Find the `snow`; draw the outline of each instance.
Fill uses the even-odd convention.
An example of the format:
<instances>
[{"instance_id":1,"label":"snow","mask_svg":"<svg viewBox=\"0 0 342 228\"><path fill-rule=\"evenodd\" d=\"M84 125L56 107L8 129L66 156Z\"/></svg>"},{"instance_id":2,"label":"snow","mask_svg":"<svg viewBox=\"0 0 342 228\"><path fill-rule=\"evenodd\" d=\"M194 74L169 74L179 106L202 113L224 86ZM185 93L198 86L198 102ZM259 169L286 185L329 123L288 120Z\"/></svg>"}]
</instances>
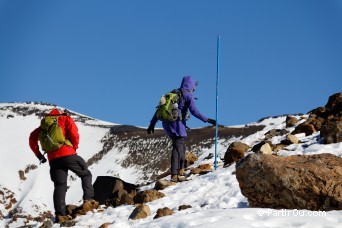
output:
<instances>
[{"instance_id":1,"label":"snow","mask_svg":"<svg viewBox=\"0 0 342 228\"><path fill-rule=\"evenodd\" d=\"M265 138L264 134L271 129L285 129L284 123L286 117L270 118L248 125L266 125L263 130L244 138L234 138L227 141L219 140L218 151L218 169L204 175L190 175L189 181L178 183L161 191L167 196L146 204L151 208L152 215L144 219L130 221L129 217L135 207L131 205L125 205L115 208L102 206L95 212L89 212L85 215L76 218L76 227L98 227L105 223L109 223L108 227L132 228L151 227L173 228L200 227L308 227L342 227L342 211L332 211L284 210L277 210L266 208L249 208L247 199L242 195L234 173L235 165L225 168L219 158L223 156L230 143L238 140L251 146ZM5 187L14 192L18 201L17 206L22 207L24 212L35 215L42 211L53 210L52 196L53 186L49 176L49 168L47 164L40 165L28 146L29 133L39 124L38 118L34 116L7 118L0 116L0 165L3 169L0 173L0 187ZM132 168L126 169L113 163L118 164L128 151L119 151L112 149L95 165L90 167L94 177L104 175L120 176L125 181L135 183L139 182L139 171ZM319 143L319 132L309 136L302 134L296 135L302 143L295 145L290 145L279 151L279 156L287 156L300 154L307 155L322 153L331 153L342 158L342 143L325 145ZM81 135L79 154L86 159L90 158L93 154L101 149L100 139L109 131L105 128L94 128L84 124L78 124ZM80 179L73 180L69 177L68 182L67 203L80 205L82 193ZM26 174L27 181L19 181L18 170L24 170L27 164L35 164L39 167ZM204 150L198 161L193 166L205 163L213 164L214 158L203 160L210 153L214 153L214 147ZM153 219L158 208L168 207L174 211L174 215ZM10 224L9 227L16 227L26 225L19 219L14 223ZM154 189L154 183L141 187L141 190ZM178 211L179 205L191 205L189 209ZM33 227L39 227L42 223L32 221L29 225ZM0 227L5 227L9 219L3 219L0 223ZM276 137L271 140L279 142L284 137ZM39 205L39 210L32 206ZM60 227L57 223L52 227ZM0 210L4 209L0 203Z\"/></svg>"}]
</instances>

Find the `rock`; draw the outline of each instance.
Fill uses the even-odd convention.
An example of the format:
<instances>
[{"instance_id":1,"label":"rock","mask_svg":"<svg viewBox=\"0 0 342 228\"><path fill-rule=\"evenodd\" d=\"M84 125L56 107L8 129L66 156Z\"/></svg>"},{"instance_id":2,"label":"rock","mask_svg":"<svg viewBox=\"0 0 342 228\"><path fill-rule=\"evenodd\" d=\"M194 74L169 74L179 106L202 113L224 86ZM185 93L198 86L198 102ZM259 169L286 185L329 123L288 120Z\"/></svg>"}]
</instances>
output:
<instances>
[{"instance_id":1,"label":"rock","mask_svg":"<svg viewBox=\"0 0 342 228\"><path fill-rule=\"evenodd\" d=\"M161 198L165 196L165 194L156 190L148 190L140 192L134 197L134 199L135 204L140 204L153 201L157 199Z\"/></svg>"},{"instance_id":2,"label":"rock","mask_svg":"<svg viewBox=\"0 0 342 228\"><path fill-rule=\"evenodd\" d=\"M290 134L286 136L286 139L281 141L281 144L288 145L294 144L298 144L299 142L298 138L295 136L291 134Z\"/></svg>"},{"instance_id":3,"label":"rock","mask_svg":"<svg viewBox=\"0 0 342 228\"><path fill-rule=\"evenodd\" d=\"M325 125L322 128L320 132L320 137L324 138L324 143L329 144L333 143L337 143L342 142L342 117L335 117L334 119L327 121Z\"/></svg>"},{"instance_id":4,"label":"rock","mask_svg":"<svg viewBox=\"0 0 342 228\"><path fill-rule=\"evenodd\" d=\"M145 218L151 215L151 211L148 205L144 204L141 204L137 206L133 211L129 217L129 219L135 220Z\"/></svg>"},{"instance_id":5,"label":"rock","mask_svg":"<svg viewBox=\"0 0 342 228\"><path fill-rule=\"evenodd\" d=\"M269 141L261 141L261 142L253 146L251 150L256 153L260 153L261 147L265 144L267 143L268 144L271 146L273 146L271 142Z\"/></svg>"},{"instance_id":6,"label":"rock","mask_svg":"<svg viewBox=\"0 0 342 228\"><path fill-rule=\"evenodd\" d=\"M311 117L313 116L309 117L309 119L305 121L306 124L310 124L313 125L316 131L319 131L324 124L325 123L325 119L324 119L321 117Z\"/></svg>"},{"instance_id":7,"label":"rock","mask_svg":"<svg viewBox=\"0 0 342 228\"><path fill-rule=\"evenodd\" d=\"M190 169L190 174L199 174L201 175L206 174L212 171L211 165L209 164L202 164L197 167L193 168Z\"/></svg>"},{"instance_id":8,"label":"rock","mask_svg":"<svg viewBox=\"0 0 342 228\"><path fill-rule=\"evenodd\" d=\"M256 154L252 154L239 161L236 165L236 175L242 194L248 198L249 206L254 207L284 209L297 209L320 210L326 211L331 210L342 210L342 158L336 156L331 154L323 154L303 156L293 156L283 157L270 155Z\"/></svg>"},{"instance_id":9,"label":"rock","mask_svg":"<svg viewBox=\"0 0 342 228\"><path fill-rule=\"evenodd\" d=\"M282 149L288 145L281 144L277 144L272 146L272 150L274 153L278 153L278 151Z\"/></svg>"},{"instance_id":10,"label":"rock","mask_svg":"<svg viewBox=\"0 0 342 228\"><path fill-rule=\"evenodd\" d=\"M266 144L262 145L259 151L259 153L266 154L270 154L272 153L272 149L269 143L264 143Z\"/></svg>"},{"instance_id":11,"label":"rock","mask_svg":"<svg viewBox=\"0 0 342 228\"><path fill-rule=\"evenodd\" d=\"M167 207L163 207L165 208L159 208L156 213L155 217L152 219L155 219L166 216L174 214L174 212L169 208Z\"/></svg>"},{"instance_id":12,"label":"rock","mask_svg":"<svg viewBox=\"0 0 342 228\"><path fill-rule=\"evenodd\" d=\"M85 215L87 212L92 211L98 208L100 203L95 200L85 200L83 204L80 206L76 208L72 211L72 217L75 218L77 216L81 215Z\"/></svg>"},{"instance_id":13,"label":"rock","mask_svg":"<svg viewBox=\"0 0 342 228\"><path fill-rule=\"evenodd\" d=\"M286 129L271 129L271 130L265 133L265 139L267 140L272 138L276 136L280 136L285 135L289 133Z\"/></svg>"},{"instance_id":14,"label":"rock","mask_svg":"<svg viewBox=\"0 0 342 228\"><path fill-rule=\"evenodd\" d=\"M78 208L76 207L78 206L69 204L67 205L66 206L66 214L68 215L72 215L73 214L73 210L74 211Z\"/></svg>"},{"instance_id":15,"label":"rock","mask_svg":"<svg viewBox=\"0 0 342 228\"><path fill-rule=\"evenodd\" d=\"M179 211L189 209L187 208L192 208L192 206L188 205L180 205L178 209Z\"/></svg>"},{"instance_id":16,"label":"rock","mask_svg":"<svg viewBox=\"0 0 342 228\"><path fill-rule=\"evenodd\" d=\"M114 223L110 223L108 222L103 224L98 228L108 228Z\"/></svg>"},{"instance_id":17,"label":"rock","mask_svg":"<svg viewBox=\"0 0 342 228\"><path fill-rule=\"evenodd\" d=\"M186 152L185 159L186 159L185 168L189 167L189 166L194 164L198 159L198 156L195 154L191 152Z\"/></svg>"},{"instance_id":18,"label":"rock","mask_svg":"<svg viewBox=\"0 0 342 228\"><path fill-rule=\"evenodd\" d=\"M286 119L285 123L286 121L286 128L292 127L295 126L295 125L298 121L298 119L292 116L287 116Z\"/></svg>"},{"instance_id":19,"label":"rock","mask_svg":"<svg viewBox=\"0 0 342 228\"><path fill-rule=\"evenodd\" d=\"M245 156L245 152L250 148L247 144L239 142L233 142L228 148L224 156L224 166L228 166L237 161Z\"/></svg>"},{"instance_id":20,"label":"rock","mask_svg":"<svg viewBox=\"0 0 342 228\"><path fill-rule=\"evenodd\" d=\"M204 158L204 160L208 160L209 159L214 158L214 154L213 153L209 153L207 157Z\"/></svg>"},{"instance_id":21,"label":"rock","mask_svg":"<svg viewBox=\"0 0 342 228\"><path fill-rule=\"evenodd\" d=\"M53 223L51 219L49 219L43 222L43 224L38 228L52 228L53 227Z\"/></svg>"},{"instance_id":22,"label":"rock","mask_svg":"<svg viewBox=\"0 0 342 228\"><path fill-rule=\"evenodd\" d=\"M312 135L315 131L316 133L315 127L311 124L309 124L305 122L297 126L293 132L291 133L294 134L305 133L306 136Z\"/></svg>"},{"instance_id":23,"label":"rock","mask_svg":"<svg viewBox=\"0 0 342 228\"><path fill-rule=\"evenodd\" d=\"M154 189L157 190L162 190L170 186L175 185L177 184L174 182L163 180L159 180L157 181L156 181Z\"/></svg>"},{"instance_id":24,"label":"rock","mask_svg":"<svg viewBox=\"0 0 342 228\"><path fill-rule=\"evenodd\" d=\"M110 176L98 176L96 180L93 185L94 187L94 199L100 203L100 205L105 204L107 200L111 200L117 198L120 202L120 197L126 193L122 190L128 191L126 192L130 193L133 191L136 191L138 186L134 185L135 184L128 183L118 178Z\"/></svg>"},{"instance_id":25,"label":"rock","mask_svg":"<svg viewBox=\"0 0 342 228\"><path fill-rule=\"evenodd\" d=\"M334 115L341 114L342 110L342 92L334 94L333 95L329 97L327 104L325 106L329 111L331 115Z\"/></svg>"},{"instance_id":26,"label":"rock","mask_svg":"<svg viewBox=\"0 0 342 228\"><path fill-rule=\"evenodd\" d=\"M25 173L23 170L19 170L19 176L20 180L26 181L24 180L26 180Z\"/></svg>"},{"instance_id":27,"label":"rock","mask_svg":"<svg viewBox=\"0 0 342 228\"><path fill-rule=\"evenodd\" d=\"M123 195L120 199L120 205L124 205L125 204L130 205L134 205L134 196L136 195L135 192L131 192L133 193L127 193Z\"/></svg>"}]
</instances>

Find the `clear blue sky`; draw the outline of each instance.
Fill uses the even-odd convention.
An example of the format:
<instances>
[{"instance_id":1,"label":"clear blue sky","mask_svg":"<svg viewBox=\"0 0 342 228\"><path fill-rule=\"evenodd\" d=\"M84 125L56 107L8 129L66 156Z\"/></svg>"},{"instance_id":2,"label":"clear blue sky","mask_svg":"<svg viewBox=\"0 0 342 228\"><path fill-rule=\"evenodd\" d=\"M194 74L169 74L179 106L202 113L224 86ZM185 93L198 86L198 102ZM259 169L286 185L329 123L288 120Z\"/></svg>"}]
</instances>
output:
<instances>
[{"instance_id":1,"label":"clear blue sky","mask_svg":"<svg viewBox=\"0 0 342 228\"><path fill-rule=\"evenodd\" d=\"M108 0L86 1L0 0L0 102L14 102L39 101L52 103L95 118L116 123L147 127L161 94L178 87L183 75L192 75L199 85L195 94L198 98L197 107L204 114L211 118L215 117L216 59L216 35L221 33L221 51L219 97L219 123L227 126L253 122L263 117L292 113L305 113L316 107L325 105L329 96L342 90L342 0L248 0L224 0L140 1ZM190 128L208 125L194 118L189 121Z\"/></svg>"}]
</instances>

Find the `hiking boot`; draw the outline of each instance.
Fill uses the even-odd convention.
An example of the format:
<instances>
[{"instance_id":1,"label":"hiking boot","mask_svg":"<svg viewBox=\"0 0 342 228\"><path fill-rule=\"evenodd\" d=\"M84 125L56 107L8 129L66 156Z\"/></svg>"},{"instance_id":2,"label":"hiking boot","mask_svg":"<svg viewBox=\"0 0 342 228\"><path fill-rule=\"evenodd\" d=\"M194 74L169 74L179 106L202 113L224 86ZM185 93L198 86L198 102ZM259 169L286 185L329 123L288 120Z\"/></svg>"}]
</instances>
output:
<instances>
[{"instance_id":1,"label":"hiking boot","mask_svg":"<svg viewBox=\"0 0 342 228\"><path fill-rule=\"evenodd\" d=\"M173 182L177 182L178 180L178 175L171 175L171 181Z\"/></svg>"},{"instance_id":2,"label":"hiking boot","mask_svg":"<svg viewBox=\"0 0 342 228\"><path fill-rule=\"evenodd\" d=\"M180 169L178 175L181 176L186 176L186 172L184 168L182 169Z\"/></svg>"}]
</instances>

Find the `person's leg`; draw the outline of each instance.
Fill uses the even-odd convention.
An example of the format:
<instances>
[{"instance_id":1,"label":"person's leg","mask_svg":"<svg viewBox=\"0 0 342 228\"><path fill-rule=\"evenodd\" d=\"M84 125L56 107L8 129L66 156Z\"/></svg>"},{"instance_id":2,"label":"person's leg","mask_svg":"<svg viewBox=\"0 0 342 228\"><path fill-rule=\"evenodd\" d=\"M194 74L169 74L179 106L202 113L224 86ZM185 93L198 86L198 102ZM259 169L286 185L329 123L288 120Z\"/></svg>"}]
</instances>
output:
<instances>
[{"instance_id":1,"label":"person's leg","mask_svg":"<svg viewBox=\"0 0 342 228\"><path fill-rule=\"evenodd\" d=\"M82 182L83 196L83 200L89 200L94 198L94 189L92 183L92 175L91 173L88 169L86 163L83 158L77 155L70 155L72 156L67 156L66 163L68 168L78 176L80 177Z\"/></svg>"},{"instance_id":2,"label":"person's leg","mask_svg":"<svg viewBox=\"0 0 342 228\"><path fill-rule=\"evenodd\" d=\"M180 138L178 141L179 147L178 145L179 149L179 170L184 169L185 167L185 161L186 163L185 154L186 150L185 143L185 138Z\"/></svg>"},{"instance_id":3,"label":"person's leg","mask_svg":"<svg viewBox=\"0 0 342 228\"><path fill-rule=\"evenodd\" d=\"M65 210L66 205L65 200L67 188L67 177L68 173L66 168L61 167L59 161L52 160L50 163L50 173L51 179L54 183L54 188L53 199L56 218L58 215L65 216L66 214L66 208Z\"/></svg>"},{"instance_id":4,"label":"person's leg","mask_svg":"<svg viewBox=\"0 0 342 228\"><path fill-rule=\"evenodd\" d=\"M172 139L172 143L173 149L172 147L171 164L171 174L174 175L178 175L180 169L184 168L185 160L185 138L181 137L173 137Z\"/></svg>"},{"instance_id":5,"label":"person's leg","mask_svg":"<svg viewBox=\"0 0 342 228\"><path fill-rule=\"evenodd\" d=\"M173 137L172 140L172 146L171 163L171 175L178 175L179 165L179 153L177 145L178 138L177 137Z\"/></svg>"}]
</instances>

